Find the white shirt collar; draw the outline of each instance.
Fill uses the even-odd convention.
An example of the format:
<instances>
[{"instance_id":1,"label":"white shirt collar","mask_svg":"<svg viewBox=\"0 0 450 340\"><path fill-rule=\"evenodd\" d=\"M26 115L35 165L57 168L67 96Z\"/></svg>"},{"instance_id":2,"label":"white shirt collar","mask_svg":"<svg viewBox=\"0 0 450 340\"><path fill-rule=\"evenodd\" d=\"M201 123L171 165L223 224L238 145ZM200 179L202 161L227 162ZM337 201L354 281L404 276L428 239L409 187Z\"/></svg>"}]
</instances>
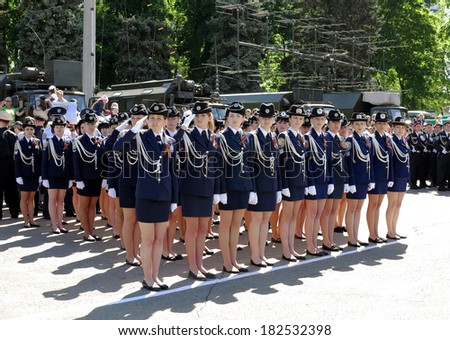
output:
<instances>
[{"instance_id":1,"label":"white shirt collar","mask_svg":"<svg viewBox=\"0 0 450 340\"><path fill-rule=\"evenodd\" d=\"M258 128L263 134L265 139L267 136L267 134L270 134L270 132L265 131L263 128L259 127Z\"/></svg>"},{"instance_id":2,"label":"white shirt collar","mask_svg":"<svg viewBox=\"0 0 450 340\"><path fill-rule=\"evenodd\" d=\"M202 129L197 126L196 127L196 128L200 134L201 135L203 131L206 131L207 136L209 136L208 131L208 129Z\"/></svg>"},{"instance_id":3,"label":"white shirt collar","mask_svg":"<svg viewBox=\"0 0 450 340\"><path fill-rule=\"evenodd\" d=\"M299 133L299 132L295 130L291 127L290 126L288 130L292 132L293 133L296 138L297 136Z\"/></svg>"},{"instance_id":4,"label":"white shirt collar","mask_svg":"<svg viewBox=\"0 0 450 340\"><path fill-rule=\"evenodd\" d=\"M331 137L335 138L336 135L338 135L334 133L330 130L328 130L327 133L331 135Z\"/></svg>"}]
</instances>

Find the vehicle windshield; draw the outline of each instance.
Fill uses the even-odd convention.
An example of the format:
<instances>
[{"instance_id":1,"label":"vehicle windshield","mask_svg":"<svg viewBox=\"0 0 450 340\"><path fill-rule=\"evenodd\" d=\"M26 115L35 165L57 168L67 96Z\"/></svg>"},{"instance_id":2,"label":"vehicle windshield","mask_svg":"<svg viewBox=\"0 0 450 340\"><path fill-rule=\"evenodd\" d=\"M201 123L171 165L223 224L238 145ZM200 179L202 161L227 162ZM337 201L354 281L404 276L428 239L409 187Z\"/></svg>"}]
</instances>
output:
<instances>
[{"instance_id":1,"label":"vehicle windshield","mask_svg":"<svg viewBox=\"0 0 450 340\"><path fill-rule=\"evenodd\" d=\"M64 94L64 97L69 103L71 99L75 99L77 103L77 111L80 111L86 107L85 97L83 95L73 94ZM30 95L30 101L34 108L36 108L37 103L40 101L39 96L43 94L33 94L35 95Z\"/></svg>"}]
</instances>

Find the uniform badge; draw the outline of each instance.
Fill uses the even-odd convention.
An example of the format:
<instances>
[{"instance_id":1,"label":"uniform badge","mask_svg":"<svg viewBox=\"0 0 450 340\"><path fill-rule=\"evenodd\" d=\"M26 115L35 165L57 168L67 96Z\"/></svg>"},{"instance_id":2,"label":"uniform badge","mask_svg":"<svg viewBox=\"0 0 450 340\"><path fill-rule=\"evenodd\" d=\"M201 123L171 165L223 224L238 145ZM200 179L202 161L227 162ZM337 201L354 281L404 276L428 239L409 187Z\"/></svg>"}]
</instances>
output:
<instances>
[{"instance_id":1,"label":"uniform badge","mask_svg":"<svg viewBox=\"0 0 450 340\"><path fill-rule=\"evenodd\" d=\"M309 140L305 139L304 143L304 147L305 149L309 147Z\"/></svg>"},{"instance_id":2,"label":"uniform badge","mask_svg":"<svg viewBox=\"0 0 450 340\"><path fill-rule=\"evenodd\" d=\"M345 143L346 149L350 149L351 146L351 142L350 141L346 141Z\"/></svg>"},{"instance_id":3,"label":"uniform badge","mask_svg":"<svg viewBox=\"0 0 450 340\"><path fill-rule=\"evenodd\" d=\"M283 147L284 149L285 143L286 141L284 136L280 135L278 138L278 147L282 149Z\"/></svg>"}]
</instances>

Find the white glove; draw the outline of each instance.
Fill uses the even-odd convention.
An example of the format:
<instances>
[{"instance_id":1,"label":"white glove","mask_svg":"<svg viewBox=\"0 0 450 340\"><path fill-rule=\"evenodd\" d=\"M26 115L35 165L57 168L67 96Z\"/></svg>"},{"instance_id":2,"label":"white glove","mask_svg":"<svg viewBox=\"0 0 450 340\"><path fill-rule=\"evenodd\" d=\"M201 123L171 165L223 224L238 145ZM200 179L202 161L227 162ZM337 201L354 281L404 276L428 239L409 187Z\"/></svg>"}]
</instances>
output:
<instances>
[{"instance_id":1,"label":"white glove","mask_svg":"<svg viewBox=\"0 0 450 340\"><path fill-rule=\"evenodd\" d=\"M276 203L280 203L282 200L282 193L281 191L277 191L276 196Z\"/></svg>"},{"instance_id":2,"label":"white glove","mask_svg":"<svg viewBox=\"0 0 450 340\"><path fill-rule=\"evenodd\" d=\"M131 118L128 119L123 122L117 127L114 129L120 132L122 131L129 125Z\"/></svg>"},{"instance_id":3,"label":"white glove","mask_svg":"<svg viewBox=\"0 0 450 340\"><path fill-rule=\"evenodd\" d=\"M144 124L144 123L147 119L147 116L144 116L144 117L140 119L140 120L136 122L135 126L131 129L134 134L138 133Z\"/></svg>"},{"instance_id":4,"label":"white glove","mask_svg":"<svg viewBox=\"0 0 450 340\"><path fill-rule=\"evenodd\" d=\"M308 187L305 187L304 191L304 195L309 195L309 192Z\"/></svg>"},{"instance_id":5,"label":"white glove","mask_svg":"<svg viewBox=\"0 0 450 340\"><path fill-rule=\"evenodd\" d=\"M109 188L108 191L108 196L110 196L112 198L116 198L117 195L115 189L113 188Z\"/></svg>"},{"instance_id":6,"label":"white glove","mask_svg":"<svg viewBox=\"0 0 450 340\"><path fill-rule=\"evenodd\" d=\"M447 154L447 150L445 149L443 149L442 152L442 154Z\"/></svg>"},{"instance_id":7,"label":"white glove","mask_svg":"<svg viewBox=\"0 0 450 340\"><path fill-rule=\"evenodd\" d=\"M369 183L368 187L368 191L370 191L374 189L375 187L375 183Z\"/></svg>"},{"instance_id":8,"label":"white glove","mask_svg":"<svg viewBox=\"0 0 450 340\"><path fill-rule=\"evenodd\" d=\"M17 177L16 180L17 184L22 185L23 185L23 178L21 177Z\"/></svg>"},{"instance_id":9,"label":"white glove","mask_svg":"<svg viewBox=\"0 0 450 340\"><path fill-rule=\"evenodd\" d=\"M108 180L104 179L102 181L101 187L102 185L102 188L106 188L107 186L107 181Z\"/></svg>"},{"instance_id":10,"label":"white glove","mask_svg":"<svg viewBox=\"0 0 450 340\"><path fill-rule=\"evenodd\" d=\"M214 194L213 197L213 204L218 204L220 201L220 195L218 194Z\"/></svg>"},{"instance_id":11,"label":"white glove","mask_svg":"<svg viewBox=\"0 0 450 340\"><path fill-rule=\"evenodd\" d=\"M227 203L227 198L228 200L227 193L223 193L225 194L220 194L220 203L224 204L225 206Z\"/></svg>"},{"instance_id":12,"label":"white glove","mask_svg":"<svg viewBox=\"0 0 450 340\"><path fill-rule=\"evenodd\" d=\"M344 184L344 193L348 193L349 191L349 185L348 184Z\"/></svg>"},{"instance_id":13,"label":"white glove","mask_svg":"<svg viewBox=\"0 0 450 340\"><path fill-rule=\"evenodd\" d=\"M45 188L49 188L49 181L47 180L43 180L42 184Z\"/></svg>"},{"instance_id":14,"label":"white glove","mask_svg":"<svg viewBox=\"0 0 450 340\"><path fill-rule=\"evenodd\" d=\"M282 189L281 193L283 193L281 194L287 197L290 197L291 195L289 188L284 188L286 189Z\"/></svg>"},{"instance_id":15,"label":"white glove","mask_svg":"<svg viewBox=\"0 0 450 340\"><path fill-rule=\"evenodd\" d=\"M390 188L393 187L394 183L393 181L389 181L388 183L388 187Z\"/></svg>"},{"instance_id":16,"label":"white glove","mask_svg":"<svg viewBox=\"0 0 450 340\"><path fill-rule=\"evenodd\" d=\"M42 182L42 178L40 175L38 180L39 184L43 183Z\"/></svg>"},{"instance_id":17,"label":"white glove","mask_svg":"<svg viewBox=\"0 0 450 340\"><path fill-rule=\"evenodd\" d=\"M356 192L356 187L355 185L351 185L350 187L349 185L348 192L352 193L352 194Z\"/></svg>"},{"instance_id":18,"label":"white glove","mask_svg":"<svg viewBox=\"0 0 450 340\"><path fill-rule=\"evenodd\" d=\"M334 189L334 184L328 184L327 191L327 195L329 195L333 193Z\"/></svg>"},{"instance_id":19,"label":"white glove","mask_svg":"<svg viewBox=\"0 0 450 340\"><path fill-rule=\"evenodd\" d=\"M80 181L76 182L76 188L80 189L81 190L85 188L85 185L83 181Z\"/></svg>"},{"instance_id":20,"label":"white glove","mask_svg":"<svg viewBox=\"0 0 450 340\"><path fill-rule=\"evenodd\" d=\"M257 194L256 192L250 192L249 195L249 199L248 203L251 205L256 205L258 203L258 199Z\"/></svg>"},{"instance_id":21,"label":"white glove","mask_svg":"<svg viewBox=\"0 0 450 340\"><path fill-rule=\"evenodd\" d=\"M177 203L171 203L170 207L170 211L173 212L177 209L178 205L177 207Z\"/></svg>"},{"instance_id":22,"label":"white glove","mask_svg":"<svg viewBox=\"0 0 450 340\"><path fill-rule=\"evenodd\" d=\"M73 181L71 180L69 180L68 185L68 189L70 189L72 187L73 183Z\"/></svg>"},{"instance_id":23,"label":"white glove","mask_svg":"<svg viewBox=\"0 0 450 340\"><path fill-rule=\"evenodd\" d=\"M188 128L192 121L195 117L195 114L192 114L190 115L186 117L185 117L184 121L182 125L182 127L187 128Z\"/></svg>"},{"instance_id":24,"label":"white glove","mask_svg":"<svg viewBox=\"0 0 450 340\"><path fill-rule=\"evenodd\" d=\"M308 188L307 186L308 193L309 195L314 196L317 194L315 186L309 186Z\"/></svg>"}]
</instances>

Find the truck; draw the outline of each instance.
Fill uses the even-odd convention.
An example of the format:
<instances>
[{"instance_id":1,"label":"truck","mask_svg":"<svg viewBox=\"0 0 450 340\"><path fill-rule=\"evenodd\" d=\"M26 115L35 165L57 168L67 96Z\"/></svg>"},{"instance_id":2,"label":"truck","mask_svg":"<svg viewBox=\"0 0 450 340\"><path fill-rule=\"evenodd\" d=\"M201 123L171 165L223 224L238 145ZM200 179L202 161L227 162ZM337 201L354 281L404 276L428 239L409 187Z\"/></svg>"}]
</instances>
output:
<instances>
[{"instance_id":1,"label":"truck","mask_svg":"<svg viewBox=\"0 0 450 340\"><path fill-rule=\"evenodd\" d=\"M396 92L377 91L373 92L366 91L368 92L327 92L323 93L323 99L330 102L348 117L351 117L353 112L362 112L366 114L371 115L381 112L386 113L391 120L395 119L397 117L401 117L407 120L407 108L400 106L400 93Z\"/></svg>"},{"instance_id":2,"label":"truck","mask_svg":"<svg viewBox=\"0 0 450 340\"><path fill-rule=\"evenodd\" d=\"M136 104L142 103L148 107L154 102L164 103L168 106L174 106L180 109L183 107L190 108L195 101L202 100L209 101L213 110L213 114L216 120L222 120L225 115L226 104L220 103L217 93L213 92L210 85L197 83L192 80L184 79L181 75L177 75L174 79L152 80L132 83L114 84L107 89L96 93L94 97L89 99L89 107L99 98L105 94L108 98L110 103L114 102L118 103L120 111L128 111Z\"/></svg>"},{"instance_id":3,"label":"truck","mask_svg":"<svg viewBox=\"0 0 450 340\"><path fill-rule=\"evenodd\" d=\"M76 98L77 104L77 110L80 111L86 107L85 93L81 92L82 84L82 62L63 60L52 60L45 63L45 71L41 71L36 67L26 67L22 68L21 72L13 73L0 74L0 95L2 99L8 96L12 98L13 106L20 109L25 108L26 110L25 115L32 115L40 96L43 95L48 96L48 90L51 84L64 91L64 98L69 101Z\"/></svg>"}]
</instances>

